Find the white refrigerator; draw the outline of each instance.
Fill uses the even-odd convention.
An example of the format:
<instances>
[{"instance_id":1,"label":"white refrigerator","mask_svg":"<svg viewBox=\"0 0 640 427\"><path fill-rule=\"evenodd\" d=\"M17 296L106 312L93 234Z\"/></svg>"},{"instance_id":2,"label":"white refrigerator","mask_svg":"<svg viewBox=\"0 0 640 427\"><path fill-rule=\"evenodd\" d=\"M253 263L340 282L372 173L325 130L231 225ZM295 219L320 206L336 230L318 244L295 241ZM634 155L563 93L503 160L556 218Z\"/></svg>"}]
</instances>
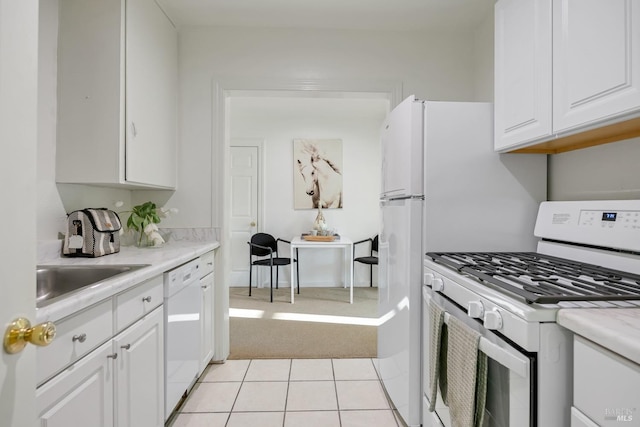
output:
<instances>
[{"instance_id":1,"label":"white refrigerator","mask_svg":"<svg viewBox=\"0 0 640 427\"><path fill-rule=\"evenodd\" d=\"M412 95L390 112L381 128L382 158L381 226L379 241L379 315L377 368L386 391L408 426L419 426L421 422L421 375L424 359L421 354L421 327L423 260L426 252L441 251L534 251L536 246L533 230L538 204L546 199L547 160L545 155L529 154L498 154L493 151L493 104L487 103L418 101Z\"/></svg>"}]
</instances>

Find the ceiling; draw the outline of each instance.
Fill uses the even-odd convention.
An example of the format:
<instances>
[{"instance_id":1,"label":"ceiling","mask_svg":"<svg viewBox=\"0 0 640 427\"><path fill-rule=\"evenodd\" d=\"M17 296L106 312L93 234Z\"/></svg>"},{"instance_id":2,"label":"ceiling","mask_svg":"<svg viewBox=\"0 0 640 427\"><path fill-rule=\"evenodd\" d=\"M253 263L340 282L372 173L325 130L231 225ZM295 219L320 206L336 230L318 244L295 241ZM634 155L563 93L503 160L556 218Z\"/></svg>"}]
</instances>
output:
<instances>
[{"instance_id":1,"label":"ceiling","mask_svg":"<svg viewBox=\"0 0 640 427\"><path fill-rule=\"evenodd\" d=\"M189 26L229 26L291 28L344 29L388 30L399 31L449 30L462 31L475 28L492 13L494 0L157 0L178 27Z\"/></svg>"}]
</instances>

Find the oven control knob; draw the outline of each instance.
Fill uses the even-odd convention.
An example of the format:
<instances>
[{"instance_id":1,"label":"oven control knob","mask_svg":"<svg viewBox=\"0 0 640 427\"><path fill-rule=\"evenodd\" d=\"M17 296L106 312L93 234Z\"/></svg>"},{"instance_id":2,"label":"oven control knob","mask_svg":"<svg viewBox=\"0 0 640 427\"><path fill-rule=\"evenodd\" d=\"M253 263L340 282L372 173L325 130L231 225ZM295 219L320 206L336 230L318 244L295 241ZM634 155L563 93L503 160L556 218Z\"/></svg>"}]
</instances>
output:
<instances>
[{"instance_id":1,"label":"oven control knob","mask_svg":"<svg viewBox=\"0 0 640 427\"><path fill-rule=\"evenodd\" d=\"M442 291L444 288L444 283L442 279L440 278L434 278L432 282L432 289L435 291Z\"/></svg>"},{"instance_id":2,"label":"oven control knob","mask_svg":"<svg viewBox=\"0 0 640 427\"><path fill-rule=\"evenodd\" d=\"M486 329L493 330L498 330L502 328L502 317L498 310L494 309L495 310L484 312L484 325Z\"/></svg>"},{"instance_id":3,"label":"oven control knob","mask_svg":"<svg viewBox=\"0 0 640 427\"><path fill-rule=\"evenodd\" d=\"M424 276L424 285L429 286L431 286L434 278L434 274L432 273L425 273Z\"/></svg>"},{"instance_id":4,"label":"oven control knob","mask_svg":"<svg viewBox=\"0 0 640 427\"><path fill-rule=\"evenodd\" d=\"M484 308L481 301L470 301L468 304L468 316L473 318L477 318L479 319L483 317L484 313Z\"/></svg>"}]
</instances>

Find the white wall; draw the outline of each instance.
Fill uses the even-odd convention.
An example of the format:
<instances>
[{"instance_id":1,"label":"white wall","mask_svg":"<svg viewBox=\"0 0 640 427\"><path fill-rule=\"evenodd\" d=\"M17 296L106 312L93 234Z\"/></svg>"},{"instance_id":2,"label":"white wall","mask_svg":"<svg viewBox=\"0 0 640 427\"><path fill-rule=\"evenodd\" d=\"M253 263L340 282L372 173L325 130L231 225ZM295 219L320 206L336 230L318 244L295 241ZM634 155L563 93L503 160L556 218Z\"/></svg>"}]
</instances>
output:
<instances>
[{"instance_id":1,"label":"white wall","mask_svg":"<svg viewBox=\"0 0 640 427\"><path fill-rule=\"evenodd\" d=\"M343 146L343 209L323 209L328 226L357 241L378 234L379 227L380 153L379 128L389 109L389 101L382 99L350 99L259 97L232 97L230 104L230 138L263 138L265 151L264 196L264 220L261 230L277 237L288 239L310 229L318 211L311 209L293 210L293 184L298 172L294 169L293 150L293 139L303 138L326 139L341 139ZM304 250L300 254L302 280L305 285L333 285L341 282L341 250ZM369 283L368 267L357 265L355 273L355 284ZM288 274L280 275L282 282L288 283ZM358 256L369 247L359 246Z\"/></svg>"},{"instance_id":2,"label":"white wall","mask_svg":"<svg viewBox=\"0 0 640 427\"><path fill-rule=\"evenodd\" d=\"M640 199L640 137L627 140L549 156L549 200L582 200L615 199Z\"/></svg>"},{"instance_id":3,"label":"white wall","mask_svg":"<svg viewBox=\"0 0 640 427\"><path fill-rule=\"evenodd\" d=\"M219 226L221 218L217 218L206 206L222 204L221 194L210 195L214 192L209 158L213 133L212 85L217 79L234 78L289 80L353 80L390 81L402 83L404 95L414 94L422 98L445 100L473 100L475 91L474 48L474 35L454 32L443 34L426 33L331 30L226 28L181 28L180 35L180 137L183 155L179 170L179 189L167 203L179 207L181 214L171 223L178 227L194 226L201 227Z\"/></svg>"}]
</instances>

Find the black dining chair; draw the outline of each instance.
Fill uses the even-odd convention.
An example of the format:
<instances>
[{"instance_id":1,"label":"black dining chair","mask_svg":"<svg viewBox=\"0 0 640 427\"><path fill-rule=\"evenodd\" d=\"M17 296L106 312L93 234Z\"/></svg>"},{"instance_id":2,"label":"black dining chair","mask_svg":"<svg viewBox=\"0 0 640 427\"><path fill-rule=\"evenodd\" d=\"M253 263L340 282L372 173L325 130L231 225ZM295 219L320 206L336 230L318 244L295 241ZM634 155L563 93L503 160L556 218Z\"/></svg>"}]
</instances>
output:
<instances>
[{"instance_id":1,"label":"black dining chair","mask_svg":"<svg viewBox=\"0 0 640 427\"><path fill-rule=\"evenodd\" d=\"M251 238L250 242L246 242L250 245L250 266L249 289L249 296L251 296L252 284L252 271L254 266L264 266L270 268L270 299L273 303L273 267L276 267L276 289L278 289L279 270L278 267L289 265L291 264L291 257L278 257L278 242L290 244L290 241L278 238L275 238L271 235L266 233L256 233ZM298 251L296 247L296 256L293 261L296 266L296 276L298 284L298 295L299 293L299 282Z\"/></svg>"},{"instance_id":2,"label":"black dining chair","mask_svg":"<svg viewBox=\"0 0 640 427\"><path fill-rule=\"evenodd\" d=\"M376 237L364 239L353 243L354 259L354 263L357 262L371 266L370 267L370 287L372 287L373 281L373 265L378 265L378 257L376 254L374 257L374 251L377 255L378 251L378 235L374 236ZM370 242L369 251L369 256L355 257L356 245L365 243Z\"/></svg>"}]
</instances>

